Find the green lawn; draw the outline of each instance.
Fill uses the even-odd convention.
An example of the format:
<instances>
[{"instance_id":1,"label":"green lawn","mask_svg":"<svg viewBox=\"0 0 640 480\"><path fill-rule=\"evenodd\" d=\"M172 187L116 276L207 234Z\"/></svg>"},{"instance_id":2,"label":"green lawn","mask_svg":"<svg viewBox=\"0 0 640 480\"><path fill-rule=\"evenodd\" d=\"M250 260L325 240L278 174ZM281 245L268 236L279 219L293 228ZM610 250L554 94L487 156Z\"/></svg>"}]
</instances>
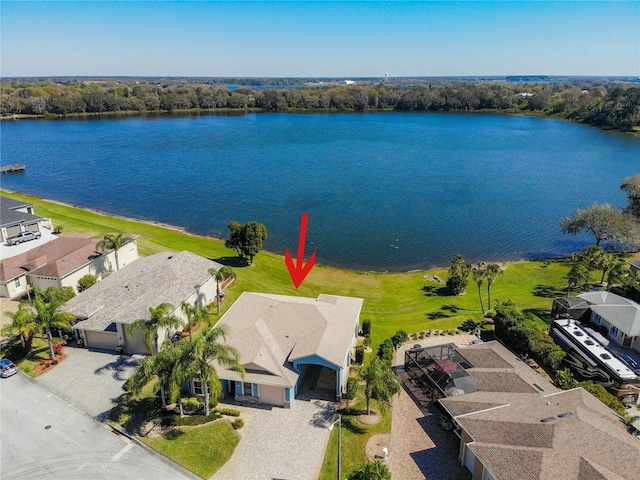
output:
<instances>
[{"instance_id":1,"label":"green lawn","mask_svg":"<svg viewBox=\"0 0 640 480\"><path fill-rule=\"evenodd\" d=\"M2 351L2 357L8 357L17 364L20 369L32 377L37 377L38 375L35 370L37 364L45 360L50 360L50 351L46 337L35 336L32 341L32 346L30 351L24 356L25 351L21 348L21 343L18 337L14 338L9 344L7 348ZM54 336L53 341L55 344L63 340Z\"/></svg>"},{"instance_id":2,"label":"green lawn","mask_svg":"<svg viewBox=\"0 0 640 480\"><path fill-rule=\"evenodd\" d=\"M425 272L395 273L371 273L343 270L322 265L322 252L318 252L318 263L298 290L294 288L282 257L268 252L260 252L251 267L235 267L238 280L236 287L229 290L223 306L227 308L244 290L314 297L322 293L361 297L365 299L361 317L372 321L372 345L374 349L383 340L399 329L412 333L426 330L455 328L468 318L478 319L482 317L476 285L471 281L466 294L456 297L446 296L443 286L425 280ZM10 197L33 203L37 214L52 219L54 224L64 226L63 232L85 232L100 236L105 233L122 231L140 235L138 242L141 255L147 255L167 250L178 251L185 250L229 264L234 264L237 260L233 251L225 248L223 242L212 238L196 236L146 223L110 217L24 195L6 194ZM522 309L536 314L549 311L553 297L558 295L566 285L565 276L569 268L563 261L546 264L542 262L510 262L504 274L497 277L492 289L492 301L512 299ZM446 268L430 271L446 281ZM481 291L486 305L486 282Z\"/></svg>"},{"instance_id":3,"label":"green lawn","mask_svg":"<svg viewBox=\"0 0 640 480\"><path fill-rule=\"evenodd\" d=\"M145 437L140 439L146 444L203 478L208 478L227 462L233 453L239 441L239 435L227 420L222 419L206 425L195 427L183 427L175 429L169 434L163 437L151 438Z\"/></svg>"},{"instance_id":4,"label":"green lawn","mask_svg":"<svg viewBox=\"0 0 640 480\"><path fill-rule=\"evenodd\" d=\"M369 273L344 270L321 265L323 252L318 252L318 263L298 290L294 288L282 256L266 252L260 252L251 267L235 267L237 285L227 291L222 314L243 291L251 291L315 297L322 293L351 296L365 298L361 318L372 321L372 347L374 352L382 341L402 329L410 334L428 330L454 329L469 317L479 322L482 316L476 283L470 281L466 294L454 297L446 295L445 287L425 280L426 273L435 274L445 281L447 277L447 268L423 272L395 273ZM85 232L101 236L105 233L122 231L140 235L138 242L140 254L148 255L166 250L178 251L185 250L231 265L238 263L234 252L225 248L222 241L211 238L195 236L156 225L105 216L23 195L11 194L10 197L33 203L38 215L52 218L54 225L63 225L63 232ZM568 262L560 260L551 262L527 261L508 263L503 275L498 276L492 288L492 302L513 300L518 308L536 315L541 327L546 326L544 319L550 310L553 298L563 294L567 282ZM345 415L343 429L343 474L347 474L365 463L364 446L371 435L391 431L391 411L376 426L362 426L352 417ZM321 478L335 478L337 471L337 431L333 430ZM186 433L179 438L184 439L185 449L177 461L188 461L187 445L194 445L209 433L195 434ZM151 445L161 451L169 452L183 442L176 440L159 440ZM139 418L144 418L143 412L120 412L115 415L126 417L125 423L137 423ZM190 448L198 453L208 451L215 457L217 448ZM487 293L486 282L482 288L482 296L486 307ZM599 281L599 273L594 272L594 280ZM362 409L364 399L355 406Z\"/></svg>"}]
</instances>

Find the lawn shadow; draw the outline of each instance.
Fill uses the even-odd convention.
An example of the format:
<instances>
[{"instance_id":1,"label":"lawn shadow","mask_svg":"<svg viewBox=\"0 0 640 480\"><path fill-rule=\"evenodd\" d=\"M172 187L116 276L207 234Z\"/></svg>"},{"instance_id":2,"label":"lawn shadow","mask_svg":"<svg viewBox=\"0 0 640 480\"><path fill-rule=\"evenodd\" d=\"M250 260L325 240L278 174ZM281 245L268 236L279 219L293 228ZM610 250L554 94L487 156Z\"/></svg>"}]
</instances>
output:
<instances>
[{"instance_id":1,"label":"lawn shadow","mask_svg":"<svg viewBox=\"0 0 640 480\"><path fill-rule=\"evenodd\" d=\"M180 438L180 437L184 435L184 431L180 429L171 429L169 432L164 435L164 438L168 440L176 440Z\"/></svg>"},{"instance_id":2,"label":"lawn shadow","mask_svg":"<svg viewBox=\"0 0 640 480\"><path fill-rule=\"evenodd\" d=\"M225 257L211 258L208 259L219 263L223 265L228 266L235 268L239 268L248 266L246 260L242 259L237 256L232 257L224 256Z\"/></svg>"},{"instance_id":3,"label":"lawn shadow","mask_svg":"<svg viewBox=\"0 0 640 480\"><path fill-rule=\"evenodd\" d=\"M466 310L465 308L452 304L446 304L442 305L441 310L445 310L450 312L453 313L458 313L459 311Z\"/></svg>"},{"instance_id":4,"label":"lawn shadow","mask_svg":"<svg viewBox=\"0 0 640 480\"><path fill-rule=\"evenodd\" d=\"M452 316L447 314L442 312L443 311L435 311L426 314L427 318L431 320L435 320L443 318L448 318Z\"/></svg>"},{"instance_id":5,"label":"lawn shadow","mask_svg":"<svg viewBox=\"0 0 640 480\"><path fill-rule=\"evenodd\" d=\"M132 394L126 393L115 400L115 404L111 410L108 418L116 423L120 423L122 417L128 417L121 425L129 432L138 432L140 427L147 419L157 417L160 412L160 401L158 397L147 397L140 399L136 399Z\"/></svg>"},{"instance_id":6,"label":"lawn shadow","mask_svg":"<svg viewBox=\"0 0 640 480\"><path fill-rule=\"evenodd\" d=\"M342 424L345 429L352 433L359 435L367 433L368 430L353 416L343 415L342 418Z\"/></svg>"},{"instance_id":7,"label":"lawn shadow","mask_svg":"<svg viewBox=\"0 0 640 480\"><path fill-rule=\"evenodd\" d=\"M440 287L432 285L428 285L421 287L421 289L424 293L425 296L447 296L448 294L446 287Z\"/></svg>"},{"instance_id":8,"label":"lawn shadow","mask_svg":"<svg viewBox=\"0 0 640 480\"><path fill-rule=\"evenodd\" d=\"M537 284L533 291L533 295L535 296L547 298L556 298L562 296L566 294L566 289L563 289L548 285Z\"/></svg>"}]
</instances>

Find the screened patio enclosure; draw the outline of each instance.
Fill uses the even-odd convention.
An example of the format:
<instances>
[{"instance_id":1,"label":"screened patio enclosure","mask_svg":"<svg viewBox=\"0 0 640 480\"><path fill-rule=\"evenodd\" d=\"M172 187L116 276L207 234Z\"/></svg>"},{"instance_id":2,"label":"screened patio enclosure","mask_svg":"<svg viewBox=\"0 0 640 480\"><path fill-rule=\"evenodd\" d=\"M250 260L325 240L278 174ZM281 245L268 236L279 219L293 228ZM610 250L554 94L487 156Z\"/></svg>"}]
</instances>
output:
<instances>
[{"instance_id":1,"label":"screened patio enclosure","mask_svg":"<svg viewBox=\"0 0 640 480\"><path fill-rule=\"evenodd\" d=\"M456 345L451 343L429 347L423 347L417 346L405 352L404 368L407 374L422 386L430 389L434 400L478 391L472 378L466 370L473 366L460 354L456 350Z\"/></svg>"}]
</instances>

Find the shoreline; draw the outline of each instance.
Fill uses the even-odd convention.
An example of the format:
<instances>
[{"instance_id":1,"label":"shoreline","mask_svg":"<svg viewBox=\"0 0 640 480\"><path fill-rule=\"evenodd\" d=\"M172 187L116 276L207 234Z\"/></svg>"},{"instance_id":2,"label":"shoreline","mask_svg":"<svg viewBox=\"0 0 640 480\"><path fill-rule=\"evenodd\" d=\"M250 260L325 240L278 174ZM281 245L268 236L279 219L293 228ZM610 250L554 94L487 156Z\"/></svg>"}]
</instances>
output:
<instances>
[{"instance_id":1,"label":"shoreline","mask_svg":"<svg viewBox=\"0 0 640 480\"><path fill-rule=\"evenodd\" d=\"M182 227L153 220L147 220L110 213L96 209L82 206L42 197L36 195L0 188L0 193L14 194L70 208L81 210L98 215L135 223L138 223L161 228L177 232L189 236L202 239L215 241L224 244L225 240L216 236L196 234ZM361 269L346 267L319 262L316 262L317 266L333 268L363 274L412 274L430 272L436 270L448 269L450 265L433 265L426 268L414 268L403 270L381 270ZM527 259L522 257L508 260L503 259L483 260L471 264L486 263L495 263L505 265L512 263L540 261L538 262L551 261L556 261L570 258L569 256L565 257L560 256L558 257L551 257ZM272 251L264 248L262 251L284 259L284 255Z\"/></svg>"}]
</instances>

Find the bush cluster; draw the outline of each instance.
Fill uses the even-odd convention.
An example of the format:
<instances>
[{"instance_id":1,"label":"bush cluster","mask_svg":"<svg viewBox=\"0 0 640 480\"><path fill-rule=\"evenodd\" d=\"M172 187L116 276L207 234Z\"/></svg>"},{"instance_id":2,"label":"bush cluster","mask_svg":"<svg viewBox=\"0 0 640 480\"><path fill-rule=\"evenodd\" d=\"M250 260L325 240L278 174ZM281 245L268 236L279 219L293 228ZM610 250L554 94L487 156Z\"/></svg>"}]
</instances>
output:
<instances>
[{"instance_id":1,"label":"bush cluster","mask_svg":"<svg viewBox=\"0 0 640 480\"><path fill-rule=\"evenodd\" d=\"M496 305L495 332L498 337L517 352L521 354L531 354L543 364L556 370L565 356L565 352L553 340L547 333L538 329L532 318L518 311L511 301Z\"/></svg>"},{"instance_id":2,"label":"bush cluster","mask_svg":"<svg viewBox=\"0 0 640 480\"><path fill-rule=\"evenodd\" d=\"M230 408L222 408L215 410L219 413L223 415L236 417L240 416L241 412L238 410Z\"/></svg>"}]
</instances>

